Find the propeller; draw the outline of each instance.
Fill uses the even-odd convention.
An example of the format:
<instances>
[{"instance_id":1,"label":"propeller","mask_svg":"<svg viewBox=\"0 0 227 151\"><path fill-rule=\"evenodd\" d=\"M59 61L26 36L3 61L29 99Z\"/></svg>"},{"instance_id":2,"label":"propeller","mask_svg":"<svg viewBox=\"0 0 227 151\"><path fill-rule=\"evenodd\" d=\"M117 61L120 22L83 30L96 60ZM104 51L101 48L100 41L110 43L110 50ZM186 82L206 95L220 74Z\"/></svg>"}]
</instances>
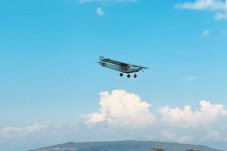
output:
<instances>
[{"instance_id":1,"label":"propeller","mask_svg":"<svg viewBox=\"0 0 227 151\"><path fill-rule=\"evenodd\" d=\"M140 71L141 69L144 73L143 67L140 67Z\"/></svg>"},{"instance_id":2,"label":"propeller","mask_svg":"<svg viewBox=\"0 0 227 151\"><path fill-rule=\"evenodd\" d=\"M144 71L141 65L141 61L140 64L140 71L141 69L144 73Z\"/></svg>"},{"instance_id":3,"label":"propeller","mask_svg":"<svg viewBox=\"0 0 227 151\"><path fill-rule=\"evenodd\" d=\"M140 63L140 70L142 70L144 72L143 68L144 69L149 69L146 67L141 66L141 61Z\"/></svg>"},{"instance_id":4,"label":"propeller","mask_svg":"<svg viewBox=\"0 0 227 151\"><path fill-rule=\"evenodd\" d=\"M144 72L143 68L144 69L149 69L146 67L142 67L141 65L140 70L142 70Z\"/></svg>"}]
</instances>

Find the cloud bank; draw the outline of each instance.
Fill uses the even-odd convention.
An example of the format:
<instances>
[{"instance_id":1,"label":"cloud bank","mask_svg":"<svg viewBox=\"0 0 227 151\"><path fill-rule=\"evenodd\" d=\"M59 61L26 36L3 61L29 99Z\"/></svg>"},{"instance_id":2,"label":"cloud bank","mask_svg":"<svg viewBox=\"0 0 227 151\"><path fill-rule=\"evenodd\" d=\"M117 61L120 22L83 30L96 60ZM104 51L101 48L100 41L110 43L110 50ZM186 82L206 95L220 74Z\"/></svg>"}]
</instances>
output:
<instances>
[{"instance_id":1,"label":"cloud bank","mask_svg":"<svg viewBox=\"0 0 227 151\"><path fill-rule=\"evenodd\" d=\"M200 142L217 142L215 141L226 142L227 140L227 131L225 127L227 127L227 111L222 104L213 104L205 100L201 100L199 104L198 110L194 110L190 105L186 105L182 108L178 107L173 107L167 106L156 108L156 110L152 112L151 109L151 104L142 100L139 96L133 93L130 93L124 90L115 90L111 92L101 92L100 94L99 111L97 112L91 113L86 116L87 118L86 123L94 129L98 129L104 133L102 134L107 134L106 138L111 137L125 139L139 139L152 140L171 141L183 143L193 143L194 139ZM123 135L128 136L124 137Z\"/></svg>"},{"instance_id":2,"label":"cloud bank","mask_svg":"<svg viewBox=\"0 0 227 151\"><path fill-rule=\"evenodd\" d=\"M137 94L129 93L123 90L115 90L110 93L108 92L100 92L100 101L99 106L100 104L99 112L92 113L87 115L87 121L86 123L90 124L105 123L108 125L125 126L142 127L151 125L155 123L163 123L166 125L170 126L188 128L193 127L193 128L211 124L222 118L227 118L227 110L224 109L224 105L218 104L212 104L205 100L200 100L200 106L199 110L194 111L190 105L185 105L182 109L178 107L172 108L168 106L161 107L157 110L159 114L152 113L150 110L151 105L141 99Z\"/></svg>"},{"instance_id":3,"label":"cloud bank","mask_svg":"<svg viewBox=\"0 0 227 151\"><path fill-rule=\"evenodd\" d=\"M122 90L114 90L110 92L100 92L99 108L97 111L83 116L82 122L77 123L73 123L49 125L35 124L28 126L21 127L9 126L0 128L0 139L4 142L17 142L30 143L31 139L35 143L42 141L48 144L55 144L61 142L73 141L78 142L78 141L117 140L146 140L169 141L184 143L206 144L207 145L219 143L226 144L227 142L227 111L223 104L214 104L205 100L201 100L196 110L191 105L186 105L182 107L177 107L165 106L153 108L149 102L143 101L139 95Z\"/></svg>"},{"instance_id":4,"label":"cloud bank","mask_svg":"<svg viewBox=\"0 0 227 151\"><path fill-rule=\"evenodd\" d=\"M196 0L195 2L191 2L179 3L175 5L176 8L181 9L188 9L197 10L210 11L215 12L215 19L219 20L223 19L227 19L227 0Z\"/></svg>"},{"instance_id":5,"label":"cloud bank","mask_svg":"<svg viewBox=\"0 0 227 151\"><path fill-rule=\"evenodd\" d=\"M46 125L42 125L35 123L37 124L30 125L32 126L18 127L13 127L11 126L5 127L0 130L0 134L5 138L14 138L24 136L28 134L36 133L42 131L44 129L48 128L48 126Z\"/></svg>"}]
</instances>

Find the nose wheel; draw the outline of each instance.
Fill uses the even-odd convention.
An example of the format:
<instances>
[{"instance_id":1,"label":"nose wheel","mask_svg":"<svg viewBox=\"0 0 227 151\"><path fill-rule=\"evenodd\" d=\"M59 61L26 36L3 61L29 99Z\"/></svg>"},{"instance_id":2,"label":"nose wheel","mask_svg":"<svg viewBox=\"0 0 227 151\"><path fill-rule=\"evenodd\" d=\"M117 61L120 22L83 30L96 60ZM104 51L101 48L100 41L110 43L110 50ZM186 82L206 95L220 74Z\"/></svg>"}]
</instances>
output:
<instances>
[{"instance_id":1,"label":"nose wheel","mask_svg":"<svg viewBox=\"0 0 227 151\"><path fill-rule=\"evenodd\" d=\"M123 75L123 73L120 73L120 77L124 76Z\"/></svg>"}]
</instances>

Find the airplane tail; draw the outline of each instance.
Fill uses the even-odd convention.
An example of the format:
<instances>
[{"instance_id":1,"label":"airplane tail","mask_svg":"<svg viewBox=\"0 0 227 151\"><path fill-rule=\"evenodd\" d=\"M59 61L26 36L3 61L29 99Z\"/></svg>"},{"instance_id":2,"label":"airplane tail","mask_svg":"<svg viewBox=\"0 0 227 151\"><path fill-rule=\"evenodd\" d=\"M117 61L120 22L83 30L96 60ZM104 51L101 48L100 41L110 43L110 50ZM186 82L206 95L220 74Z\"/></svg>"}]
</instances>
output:
<instances>
[{"instance_id":1,"label":"airplane tail","mask_svg":"<svg viewBox=\"0 0 227 151\"><path fill-rule=\"evenodd\" d=\"M102 56L101 56L99 57L99 61L101 61L105 58Z\"/></svg>"}]
</instances>

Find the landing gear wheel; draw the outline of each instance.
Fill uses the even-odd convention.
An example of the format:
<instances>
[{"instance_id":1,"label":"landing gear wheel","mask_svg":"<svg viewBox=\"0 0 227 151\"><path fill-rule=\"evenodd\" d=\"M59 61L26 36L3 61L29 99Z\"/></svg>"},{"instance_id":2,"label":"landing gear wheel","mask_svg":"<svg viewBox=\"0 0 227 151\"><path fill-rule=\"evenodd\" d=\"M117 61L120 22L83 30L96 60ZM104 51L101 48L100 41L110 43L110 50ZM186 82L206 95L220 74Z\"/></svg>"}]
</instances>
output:
<instances>
[{"instance_id":1,"label":"landing gear wheel","mask_svg":"<svg viewBox=\"0 0 227 151\"><path fill-rule=\"evenodd\" d=\"M134 78L137 78L137 74L134 74Z\"/></svg>"},{"instance_id":2,"label":"landing gear wheel","mask_svg":"<svg viewBox=\"0 0 227 151\"><path fill-rule=\"evenodd\" d=\"M129 75L128 73L127 78L130 78L130 74Z\"/></svg>"},{"instance_id":3,"label":"landing gear wheel","mask_svg":"<svg viewBox=\"0 0 227 151\"><path fill-rule=\"evenodd\" d=\"M123 73L120 73L121 78L123 75Z\"/></svg>"}]
</instances>

